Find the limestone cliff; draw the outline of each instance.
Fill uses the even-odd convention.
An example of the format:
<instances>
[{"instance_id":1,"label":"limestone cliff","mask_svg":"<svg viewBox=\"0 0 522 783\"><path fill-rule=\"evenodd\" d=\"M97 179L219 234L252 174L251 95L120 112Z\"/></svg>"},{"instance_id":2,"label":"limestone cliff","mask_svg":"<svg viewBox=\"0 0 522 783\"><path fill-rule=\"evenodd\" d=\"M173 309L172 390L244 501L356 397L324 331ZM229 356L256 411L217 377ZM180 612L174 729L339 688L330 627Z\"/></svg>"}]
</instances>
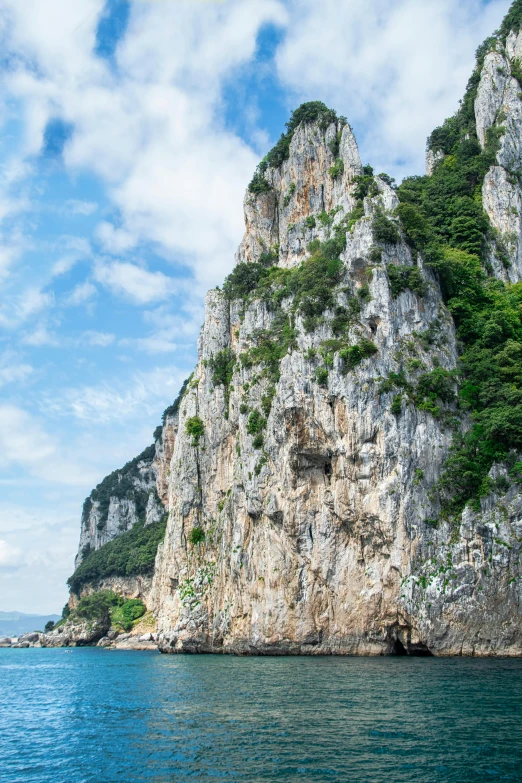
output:
<instances>
[{"instance_id":1,"label":"limestone cliff","mask_svg":"<svg viewBox=\"0 0 522 783\"><path fill-rule=\"evenodd\" d=\"M80 543L75 565L79 566L84 558L91 552L97 550L118 536L132 528L140 519L147 525L160 520L165 512L157 493L157 475L155 463L156 449L152 446L122 468L108 476L96 487L85 501L82 513Z\"/></svg>"},{"instance_id":2,"label":"limestone cliff","mask_svg":"<svg viewBox=\"0 0 522 783\"><path fill-rule=\"evenodd\" d=\"M507 406L518 412L522 344L518 287L503 284L522 282L522 89L519 82L522 37L519 20L483 46L461 111L430 136L426 178L413 178L396 189L389 178L361 165L356 142L347 122L319 104L307 104L294 114L287 133L258 169L244 199L246 233L237 253L237 267L222 289L209 292L195 371L160 433L154 464L158 495L169 514L164 541L159 546L148 604L156 616L162 652L226 652L230 653L522 655L522 518L520 421L515 417L506 427L488 392L473 381L480 351L499 344L499 395L513 393ZM510 333L495 315L495 298L510 301ZM468 328L473 295L481 302L474 329ZM470 437L477 433L496 448L485 454L478 436L471 452Z\"/></svg>"}]
</instances>

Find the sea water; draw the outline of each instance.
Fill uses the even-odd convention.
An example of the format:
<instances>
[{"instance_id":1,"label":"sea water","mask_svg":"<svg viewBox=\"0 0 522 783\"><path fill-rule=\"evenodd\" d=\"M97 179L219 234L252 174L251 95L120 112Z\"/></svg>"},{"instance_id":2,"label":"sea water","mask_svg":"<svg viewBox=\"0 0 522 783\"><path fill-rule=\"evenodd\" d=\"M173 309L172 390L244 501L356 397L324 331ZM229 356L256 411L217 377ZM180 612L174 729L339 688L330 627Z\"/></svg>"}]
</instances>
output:
<instances>
[{"instance_id":1,"label":"sea water","mask_svg":"<svg viewBox=\"0 0 522 783\"><path fill-rule=\"evenodd\" d=\"M7 783L103 783L149 781L156 783L285 782L294 783L345 781L356 783L477 783L485 781L522 781L522 660L439 659L435 658L239 658L224 656L163 656L157 653L74 648L69 652L62 649L0 649L0 781Z\"/></svg>"}]
</instances>

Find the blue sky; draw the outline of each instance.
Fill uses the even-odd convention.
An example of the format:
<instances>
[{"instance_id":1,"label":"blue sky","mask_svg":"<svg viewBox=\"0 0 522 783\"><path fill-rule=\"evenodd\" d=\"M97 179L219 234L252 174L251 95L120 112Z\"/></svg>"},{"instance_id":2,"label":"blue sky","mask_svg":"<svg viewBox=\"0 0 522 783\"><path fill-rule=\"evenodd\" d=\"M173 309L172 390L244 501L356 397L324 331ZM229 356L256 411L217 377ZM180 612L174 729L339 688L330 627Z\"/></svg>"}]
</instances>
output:
<instances>
[{"instance_id":1,"label":"blue sky","mask_svg":"<svg viewBox=\"0 0 522 783\"><path fill-rule=\"evenodd\" d=\"M397 177L422 172L425 137L456 109L472 67L474 49L500 23L510 0L394 0L240 0L74 0L4 0L0 8L0 34L3 54L0 67L0 609L45 612L61 610L77 544L82 500L95 484L150 443L155 426L194 365L205 292L228 274L243 230L242 198L255 164L279 136L292 108L304 100L321 99L348 118L356 133L363 160Z\"/></svg>"}]
</instances>

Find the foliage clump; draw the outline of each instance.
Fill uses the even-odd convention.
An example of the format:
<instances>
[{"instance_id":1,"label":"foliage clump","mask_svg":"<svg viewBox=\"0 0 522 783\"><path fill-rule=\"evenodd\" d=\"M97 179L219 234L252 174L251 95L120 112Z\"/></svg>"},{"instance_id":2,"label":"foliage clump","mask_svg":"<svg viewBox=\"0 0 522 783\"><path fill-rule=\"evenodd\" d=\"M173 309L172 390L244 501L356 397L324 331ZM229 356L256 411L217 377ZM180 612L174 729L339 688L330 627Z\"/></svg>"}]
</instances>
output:
<instances>
[{"instance_id":1,"label":"foliage clump","mask_svg":"<svg viewBox=\"0 0 522 783\"><path fill-rule=\"evenodd\" d=\"M230 388L236 363L236 357L234 353L229 347L218 352L210 359L208 364L212 374L212 381L215 386L223 385L225 394L225 404L226 408L225 417L228 418L228 409L230 394Z\"/></svg>"},{"instance_id":2,"label":"foliage clump","mask_svg":"<svg viewBox=\"0 0 522 783\"><path fill-rule=\"evenodd\" d=\"M248 186L249 192L255 195L257 195L270 192L273 189L271 185L266 179L264 175L268 167L268 164L265 158L258 166Z\"/></svg>"},{"instance_id":3,"label":"foliage clump","mask_svg":"<svg viewBox=\"0 0 522 783\"><path fill-rule=\"evenodd\" d=\"M247 424L247 431L253 438L253 448L257 450L262 448L264 441L263 431L266 427L267 421L257 409L254 409L250 414Z\"/></svg>"},{"instance_id":4,"label":"foliage clump","mask_svg":"<svg viewBox=\"0 0 522 783\"><path fill-rule=\"evenodd\" d=\"M256 290L262 277L266 275L266 269L265 265L258 262L241 262L235 266L234 270L228 275L223 286L223 290L227 298L231 301L245 299Z\"/></svg>"},{"instance_id":5,"label":"foliage clump","mask_svg":"<svg viewBox=\"0 0 522 783\"><path fill-rule=\"evenodd\" d=\"M111 576L127 576L152 573L158 546L164 538L166 526L166 519L144 526L143 522L138 522L128 531L122 534L95 551L91 551L68 580L68 584L72 592L78 594L83 585Z\"/></svg>"},{"instance_id":6,"label":"foliage clump","mask_svg":"<svg viewBox=\"0 0 522 783\"><path fill-rule=\"evenodd\" d=\"M200 526L196 526L191 529L189 536L189 540L192 545L195 546L201 543L205 540L205 533L204 529Z\"/></svg>"},{"instance_id":7,"label":"foliage clump","mask_svg":"<svg viewBox=\"0 0 522 783\"><path fill-rule=\"evenodd\" d=\"M378 351L377 346L367 338L363 338L360 342L353 346L347 347L341 350L339 354L341 359L345 362L345 369L353 369L365 359L375 355Z\"/></svg>"},{"instance_id":8,"label":"foliage clump","mask_svg":"<svg viewBox=\"0 0 522 783\"><path fill-rule=\"evenodd\" d=\"M82 597L79 601L75 609L71 612L69 616L71 620L86 620L92 622L105 620L109 617L111 609L122 604L122 599L120 595L110 590L102 590Z\"/></svg>"},{"instance_id":9,"label":"foliage clump","mask_svg":"<svg viewBox=\"0 0 522 783\"><path fill-rule=\"evenodd\" d=\"M356 188L353 195L357 202L361 205L365 198L378 195L378 188L374 176L374 169L369 165L363 166L363 172L355 178Z\"/></svg>"},{"instance_id":10,"label":"foliage clump","mask_svg":"<svg viewBox=\"0 0 522 783\"><path fill-rule=\"evenodd\" d=\"M378 211L374 217L372 227L374 241L384 244L397 244L401 238L396 224L385 215L383 211Z\"/></svg>"},{"instance_id":11,"label":"foliage clump","mask_svg":"<svg viewBox=\"0 0 522 783\"><path fill-rule=\"evenodd\" d=\"M400 416L402 409L402 399L403 399L401 394L395 396L392 402L391 409L391 413L396 416Z\"/></svg>"},{"instance_id":12,"label":"foliage clump","mask_svg":"<svg viewBox=\"0 0 522 783\"><path fill-rule=\"evenodd\" d=\"M145 614L146 608L143 602L139 599L129 599L116 606L110 611L111 625L115 627L120 627L125 631L130 631L134 623Z\"/></svg>"},{"instance_id":13,"label":"foliage clump","mask_svg":"<svg viewBox=\"0 0 522 783\"><path fill-rule=\"evenodd\" d=\"M216 385L222 385L226 387L230 385L233 375L236 357L234 353L229 347L220 351L209 360L209 367L212 373L212 382Z\"/></svg>"},{"instance_id":14,"label":"foliage clump","mask_svg":"<svg viewBox=\"0 0 522 783\"><path fill-rule=\"evenodd\" d=\"M416 385L414 397L414 401L418 409L427 411L437 418L441 415L441 411L437 401L448 404L452 403L456 400L455 387L455 373L446 370L441 367L437 367L430 372L422 374L419 378Z\"/></svg>"},{"instance_id":15,"label":"foliage clump","mask_svg":"<svg viewBox=\"0 0 522 783\"><path fill-rule=\"evenodd\" d=\"M255 435L261 432L266 426L266 420L261 414L258 410L253 410L250 414L247 425L247 432L251 435Z\"/></svg>"},{"instance_id":16,"label":"foliage clump","mask_svg":"<svg viewBox=\"0 0 522 783\"><path fill-rule=\"evenodd\" d=\"M394 298L404 291L409 289L420 296L424 296L427 290L427 285L418 266L413 267L391 264L387 266L388 277L392 294Z\"/></svg>"},{"instance_id":17,"label":"foliage clump","mask_svg":"<svg viewBox=\"0 0 522 783\"><path fill-rule=\"evenodd\" d=\"M188 435L189 435L193 438L192 445L194 446L198 446L200 438L204 435L204 424L199 416L195 416L188 419L185 424L185 429Z\"/></svg>"},{"instance_id":18,"label":"foliage clump","mask_svg":"<svg viewBox=\"0 0 522 783\"><path fill-rule=\"evenodd\" d=\"M329 373L327 367L320 367L316 369L315 374L316 380L319 385L323 387L327 387L328 377Z\"/></svg>"},{"instance_id":19,"label":"foliage clump","mask_svg":"<svg viewBox=\"0 0 522 783\"><path fill-rule=\"evenodd\" d=\"M112 590L101 590L82 597L74 610L69 613L69 618L72 622L84 620L93 623L110 624L115 627L119 627L126 631L130 630L134 622L145 614L146 608L143 602L139 599L131 599L127 600Z\"/></svg>"},{"instance_id":20,"label":"foliage clump","mask_svg":"<svg viewBox=\"0 0 522 783\"><path fill-rule=\"evenodd\" d=\"M329 169L329 174L331 178L335 180L341 176L344 172L344 163L341 158L337 158L334 165Z\"/></svg>"}]
</instances>

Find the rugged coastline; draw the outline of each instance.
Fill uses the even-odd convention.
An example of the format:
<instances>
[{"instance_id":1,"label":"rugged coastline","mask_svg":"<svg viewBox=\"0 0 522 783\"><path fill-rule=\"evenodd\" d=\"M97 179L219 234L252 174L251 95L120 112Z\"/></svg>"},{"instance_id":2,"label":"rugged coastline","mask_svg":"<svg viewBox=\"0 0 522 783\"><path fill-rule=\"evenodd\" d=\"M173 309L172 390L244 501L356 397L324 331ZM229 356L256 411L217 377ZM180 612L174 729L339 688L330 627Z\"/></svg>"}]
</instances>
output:
<instances>
[{"instance_id":1,"label":"rugged coastline","mask_svg":"<svg viewBox=\"0 0 522 783\"><path fill-rule=\"evenodd\" d=\"M197 652L260 655L411 655L522 656L522 442L520 435L522 228L522 10L516 2L499 32L477 50L477 63L459 112L430 135L426 177L411 177L400 185L361 162L355 138L347 120L318 102L305 104L292 115L285 134L256 171L244 200L246 233L236 255L236 266L222 288L208 292L196 367L155 433L155 444L99 485L85 502L76 571L71 580L70 613L88 596L112 590L124 601L139 600L155 622L153 631L114 635L109 615L89 629L70 620L34 644L150 645L165 653Z\"/></svg>"}]
</instances>

